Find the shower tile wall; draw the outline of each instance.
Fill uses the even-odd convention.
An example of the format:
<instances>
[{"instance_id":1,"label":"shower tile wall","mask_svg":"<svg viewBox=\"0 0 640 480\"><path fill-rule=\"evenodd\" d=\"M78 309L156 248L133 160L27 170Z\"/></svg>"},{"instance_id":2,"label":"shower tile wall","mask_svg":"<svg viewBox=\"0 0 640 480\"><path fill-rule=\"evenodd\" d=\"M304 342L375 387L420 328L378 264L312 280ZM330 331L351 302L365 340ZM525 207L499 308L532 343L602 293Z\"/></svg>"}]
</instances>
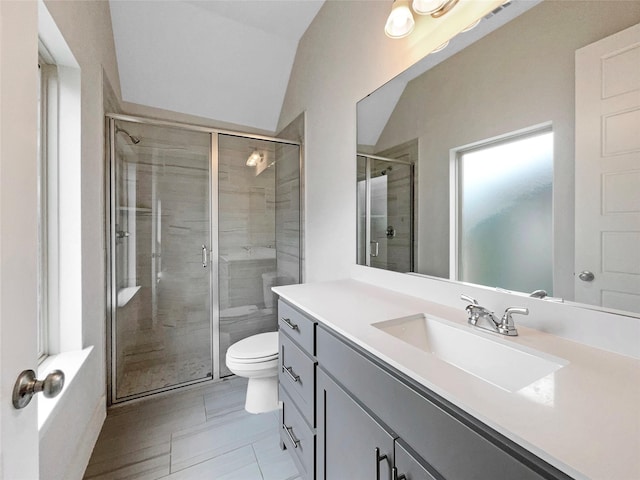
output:
<instances>
[{"instance_id":1,"label":"shower tile wall","mask_svg":"<svg viewBox=\"0 0 640 480\"><path fill-rule=\"evenodd\" d=\"M298 192L299 188L299 156L296 151L288 150L282 146L277 146L279 160L276 170L277 193L276 198L277 206L275 223L276 227L277 259L277 281L279 285L299 283L299 267L300 261L299 257L300 247L299 213L300 209Z\"/></svg>"},{"instance_id":2,"label":"shower tile wall","mask_svg":"<svg viewBox=\"0 0 640 480\"><path fill-rule=\"evenodd\" d=\"M405 164L393 164L388 173L388 223L395 228L396 236L388 241L388 258L389 265L388 269L401 272L411 272L411 252L417 258L417 242L412 236L417 230L417 224L419 204L411 194L411 168ZM418 158L418 139L387 149L377 154L381 156L415 164L413 168L417 168ZM413 180L415 189L417 180L417 172L414 172ZM414 228L411 232L411 225L412 205L413 213Z\"/></svg>"},{"instance_id":3,"label":"shower tile wall","mask_svg":"<svg viewBox=\"0 0 640 480\"><path fill-rule=\"evenodd\" d=\"M387 243L387 269L399 272L411 272L411 259L410 255L412 246L411 231L411 206L410 183L411 179L409 166L397 164L387 173L387 223L394 228L395 236L389 239Z\"/></svg>"},{"instance_id":4,"label":"shower tile wall","mask_svg":"<svg viewBox=\"0 0 640 480\"><path fill-rule=\"evenodd\" d=\"M272 305L266 305L263 286L263 274L276 274L275 167L261 169L246 166L247 159L255 147L259 149L268 165L275 161L274 143L224 135L219 136L219 178L218 182L219 196L219 292L220 314L220 376L230 375L224 359L228 346L248 336L277 329L276 312Z\"/></svg>"},{"instance_id":5,"label":"shower tile wall","mask_svg":"<svg viewBox=\"0 0 640 480\"><path fill-rule=\"evenodd\" d=\"M223 135L220 139L218 175L219 197L219 247L222 254L249 247L275 247L275 172L273 168L268 168L256 176L256 168L246 167L246 160L252 150L251 145L266 143L265 147L271 150L265 152L267 160L269 156L273 158L273 146L267 142L250 141L244 138Z\"/></svg>"},{"instance_id":6,"label":"shower tile wall","mask_svg":"<svg viewBox=\"0 0 640 480\"><path fill-rule=\"evenodd\" d=\"M295 284L300 282L301 247L300 243L302 223L300 217L301 210L300 199L300 148L291 145L276 144L276 213L275 220L276 224L277 266L277 285ZM304 117L301 115L277 135L282 138L293 139L302 139L304 130Z\"/></svg>"}]
</instances>

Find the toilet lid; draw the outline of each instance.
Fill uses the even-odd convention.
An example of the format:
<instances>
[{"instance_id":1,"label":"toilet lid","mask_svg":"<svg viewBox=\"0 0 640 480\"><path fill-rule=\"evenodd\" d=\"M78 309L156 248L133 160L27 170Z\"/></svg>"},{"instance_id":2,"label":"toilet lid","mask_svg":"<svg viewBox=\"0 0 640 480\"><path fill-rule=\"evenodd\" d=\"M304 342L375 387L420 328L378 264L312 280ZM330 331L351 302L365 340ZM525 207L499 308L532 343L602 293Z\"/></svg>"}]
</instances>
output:
<instances>
[{"instance_id":1,"label":"toilet lid","mask_svg":"<svg viewBox=\"0 0 640 480\"><path fill-rule=\"evenodd\" d=\"M239 360L262 359L268 360L268 357L277 357L278 353L278 332L269 332L251 336L237 342L230 346L227 351L227 356Z\"/></svg>"}]
</instances>

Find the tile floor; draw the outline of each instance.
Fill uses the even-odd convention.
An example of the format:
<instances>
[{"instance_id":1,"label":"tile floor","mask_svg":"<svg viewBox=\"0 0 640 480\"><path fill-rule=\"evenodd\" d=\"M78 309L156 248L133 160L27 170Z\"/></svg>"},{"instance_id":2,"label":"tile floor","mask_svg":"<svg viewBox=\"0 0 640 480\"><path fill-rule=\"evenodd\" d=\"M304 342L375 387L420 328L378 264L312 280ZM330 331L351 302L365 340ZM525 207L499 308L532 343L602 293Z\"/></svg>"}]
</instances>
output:
<instances>
[{"instance_id":1,"label":"tile floor","mask_svg":"<svg viewBox=\"0 0 640 480\"><path fill-rule=\"evenodd\" d=\"M232 378L212 385L114 408L109 411L85 474L85 479L113 480L117 479L218 480L299 480L298 472L288 453L279 449L278 412L253 415L244 411L244 396L246 388L246 378Z\"/></svg>"}]
</instances>

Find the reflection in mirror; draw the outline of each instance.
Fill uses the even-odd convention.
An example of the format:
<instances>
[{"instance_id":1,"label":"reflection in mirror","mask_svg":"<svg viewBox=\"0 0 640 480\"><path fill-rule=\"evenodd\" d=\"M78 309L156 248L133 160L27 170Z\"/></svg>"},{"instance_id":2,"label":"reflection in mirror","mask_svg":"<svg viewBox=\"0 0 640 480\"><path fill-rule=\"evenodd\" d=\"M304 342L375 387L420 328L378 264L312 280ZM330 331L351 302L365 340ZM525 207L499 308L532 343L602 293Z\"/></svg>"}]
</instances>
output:
<instances>
[{"instance_id":1,"label":"reflection in mirror","mask_svg":"<svg viewBox=\"0 0 640 480\"><path fill-rule=\"evenodd\" d=\"M640 32L640 1L514 0L494 14L487 16L475 29L452 39L447 49L429 56L358 103L358 151L370 155L394 158L387 153L408 143L416 144L413 246L415 272L445 279L458 280L527 293L542 289L556 297L620 311L636 316L640 313L640 216L639 189L640 137L637 131L640 113L640 78L637 68ZM533 188L533 173L524 174L520 191L547 190L538 207L528 206L533 213L521 213L490 229L497 237L481 241L490 244L493 250L476 245L461 254L458 238L465 237L457 205L459 185L452 174L457 151L542 125L553 131L551 169L546 171L552 182L545 187ZM526 257L530 264L552 266L540 276L506 258L512 242L531 244L539 253L517 253L516 258ZM499 212L513 201L506 193L495 197ZM486 200L467 201L467 206L484 209ZM469 257L483 266L482 276L476 276L479 267L466 264ZM469 211L471 224L479 225L478 211ZM365 254L358 255L359 264L372 264ZM587 166L594 156L593 165L606 165L606 170ZM359 225L366 230L366 220L358 218ZM490 168L485 164L479 169L486 174ZM524 160L517 154L512 162ZM479 238L477 231L467 237ZM393 268L381 263L379 268Z\"/></svg>"},{"instance_id":2,"label":"reflection in mirror","mask_svg":"<svg viewBox=\"0 0 640 480\"><path fill-rule=\"evenodd\" d=\"M358 260L359 264L400 272L414 272L413 217L414 219L413 203L414 166L412 162L402 159L373 156L359 153L357 166L358 176Z\"/></svg>"}]
</instances>

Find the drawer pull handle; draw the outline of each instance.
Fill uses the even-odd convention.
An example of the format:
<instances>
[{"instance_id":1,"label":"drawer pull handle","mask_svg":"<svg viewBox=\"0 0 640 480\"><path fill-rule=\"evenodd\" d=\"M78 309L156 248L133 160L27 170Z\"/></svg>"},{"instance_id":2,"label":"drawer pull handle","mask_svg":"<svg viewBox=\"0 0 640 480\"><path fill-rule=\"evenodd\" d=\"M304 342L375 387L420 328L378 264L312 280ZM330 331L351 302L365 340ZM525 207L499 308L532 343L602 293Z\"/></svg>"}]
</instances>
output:
<instances>
[{"instance_id":1,"label":"drawer pull handle","mask_svg":"<svg viewBox=\"0 0 640 480\"><path fill-rule=\"evenodd\" d=\"M281 320L288 326L293 330L299 330L299 329L298 325L293 323L289 318L281 317Z\"/></svg>"},{"instance_id":2,"label":"drawer pull handle","mask_svg":"<svg viewBox=\"0 0 640 480\"><path fill-rule=\"evenodd\" d=\"M283 363L282 370L283 372L288 374L288 375L294 382L298 382L300 378L300 376L293 373L293 371L292 367L286 367Z\"/></svg>"},{"instance_id":3,"label":"drawer pull handle","mask_svg":"<svg viewBox=\"0 0 640 480\"><path fill-rule=\"evenodd\" d=\"M405 480L408 478L403 474L398 475L398 471L397 467L393 467L392 470L392 480Z\"/></svg>"},{"instance_id":4,"label":"drawer pull handle","mask_svg":"<svg viewBox=\"0 0 640 480\"><path fill-rule=\"evenodd\" d=\"M380 455L380 450L377 446L375 449L376 464L375 469L376 467L376 480L380 480L380 462L388 458L386 454L382 455Z\"/></svg>"},{"instance_id":5,"label":"drawer pull handle","mask_svg":"<svg viewBox=\"0 0 640 480\"><path fill-rule=\"evenodd\" d=\"M293 444L294 448L298 448L298 443L299 445L300 441L294 437L292 432L293 428L288 426L287 425L283 423L283 428L286 432L289 438Z\"/></svg>"}]
</instances>

